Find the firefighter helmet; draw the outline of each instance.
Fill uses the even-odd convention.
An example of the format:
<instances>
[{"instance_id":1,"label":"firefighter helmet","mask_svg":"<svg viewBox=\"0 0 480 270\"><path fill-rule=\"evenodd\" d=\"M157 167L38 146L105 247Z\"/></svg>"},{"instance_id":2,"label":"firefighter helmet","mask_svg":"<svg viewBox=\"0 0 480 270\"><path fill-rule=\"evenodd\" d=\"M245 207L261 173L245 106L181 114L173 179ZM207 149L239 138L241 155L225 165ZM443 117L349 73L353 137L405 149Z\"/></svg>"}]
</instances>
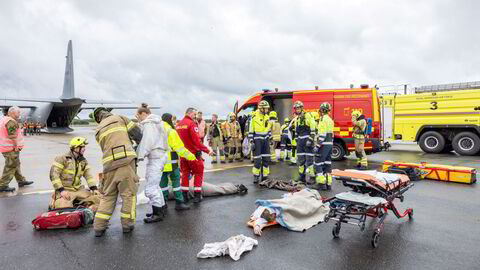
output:
<instances>
[{"instance_id":1,"label":"firefighter helmet","mask_svg":"<svg viewBox=\"0 0 480 270\"><path fill-rule=\"evenodd\" d=\"M95 109L93 113L93 116L94 120L98 123L100 123L100 119L98 117L100 113L100 112L104 111L108 111L108 109L104 107L99 107L95 108Z\"/></svg>"},{"instance_id":2,"label":"firefighter helmet","mask_svg":"<svg viewBox=\"0 0 480 270\"><path fill-rule=\"evenodd\" d=\"M275 111L271 111L269 114L269 117L273 118L277 118L277 113Z\"/></svg>"},{"instance_id":3,"label":"firefighter helmet","mask_svg":"<svg viewBox=\"0 0 480 270\"><path fill-rule=\"evenodd\" d=\"M86 146L88 143L87 139L83 137L74 137L74 138L70 140L69 145L70 149L76 148L77 147Z\"/></svg>"},{"instance_id":4,"label":"firefighter helmet","mask_svg":"<svg viewBox=\"0 0 480 270\"><path fill-rule=\"evenodd\" d=\"M328 112L331 111L332 107L331 106L328 102L325 102L320 105L320 110L324 112Z\"/></svg>"},{"instance_id":5,"label":"firefighter helmet","mask_svg":"<svg viewBox=\"0 0 480 270\"><path fill-rule=\"evenodd\" d=\"M300 108L303 109L304 107L304 106L303 102L299 101L296 101L294 104L294 109Z\"/></svg>"},{"instance_id":6,"label":"firefighter helmet","mask_svg":"<svg viewBox=\"0 0 480 270\"><path fill-rule=\"evenodd\" d=\"M262 100L261 102L260 100L258 107L261 108L266 108L268 109L270 107L268 102L266 100Z\"/></svg>"},{"instance_id":7,"label":"firefighter helmet","mask_svg":"<svg viewBox=\"0 0 480 270\"><path fill-rule=\"evenodd\" d=\"M284 119L284 121L285 123L290 122L290 119L288 117Z\"/></svg>"},{"instance_id":8,"label":"firefighter helmet","mask_svg":"<svg viewBox=\"0 0 480 270\"><path fill-rule=\"evenodd\" d=\"M357 119L361 114L361 112L357 110L353 110L355 111L352 111L352 116L356 117Z\"/></svg>"}]
</instances>

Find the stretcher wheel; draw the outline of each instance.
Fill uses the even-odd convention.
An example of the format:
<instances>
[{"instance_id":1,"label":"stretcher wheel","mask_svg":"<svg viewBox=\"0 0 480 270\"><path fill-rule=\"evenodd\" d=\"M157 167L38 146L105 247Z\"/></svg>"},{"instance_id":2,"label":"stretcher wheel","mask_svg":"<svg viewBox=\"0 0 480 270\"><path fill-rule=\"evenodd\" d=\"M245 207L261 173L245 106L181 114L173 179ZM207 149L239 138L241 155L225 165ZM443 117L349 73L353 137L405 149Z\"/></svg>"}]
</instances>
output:
<instances>
[{"instance_id":1,"label":"stretcher wheel","mask_svg":"<svg viewBox=\"0 0 480 270\"><path fill-rule=\"evenodd\" d=\"M336 226L332 228L332 234L334 238L339 238L340 229L340 225L338 223Z\"/></svg>"},{"instance_id":2,"label":"stretcher wheel","mask_svg":"<svg viewBox=\"0 0 480 270\"><path fill-rule=\"evenodd\" d=\"M360 226L360 230L363 231L364 231L366 226L365 223L362 223Z\"/></svg>"},{"instance_id":3,"label":"stretcher wheel","mask_svg":"<svg viewBox=\"0 0 480 270\"><path fill-rule=\"evenodd\" d=\"M409 219L412 219L413 217L413 209L410 210L412 211L409 211L408 215Z\"/></svg>"},{"instance_id":4,"label":"stretcher wheel","mask_svg":"<svg viewBox=\"0 0 480 270\"><path fill-rule=\"evenodd\" d=\"M324 221L326 224L329 220L330 219L329 214L328 214L324 216Z\"/></svg>"},{"instance_id":5,"label":"stretcher wheel","mask_svg":"<svg viewBox=\"0 0 480 270\"><path fill-rule=\"evenodd\" d=\"M373 233L371 243L373 248L377 248L378 246L379 238L379 234L378 232L374 232L374 235Z\"/></svg>"}]
</instances>

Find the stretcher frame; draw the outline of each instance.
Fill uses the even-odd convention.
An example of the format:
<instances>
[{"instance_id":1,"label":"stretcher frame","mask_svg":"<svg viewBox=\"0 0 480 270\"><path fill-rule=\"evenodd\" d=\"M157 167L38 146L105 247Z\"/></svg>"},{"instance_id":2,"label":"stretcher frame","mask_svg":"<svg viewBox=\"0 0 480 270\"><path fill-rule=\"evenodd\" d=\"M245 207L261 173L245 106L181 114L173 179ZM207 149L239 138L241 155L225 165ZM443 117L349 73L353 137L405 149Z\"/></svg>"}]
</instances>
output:
<instances>
[{"instance_id":1,"label":"stretcher frame","mask_svg":"<svg viewBox=\"0 0 480 270\"><path fill-rule=\"evenodd\" d=\"M367 217L375 218L379 218L373 233L371 240L371 245L375 248L378 246L379 238L384 226L384 222L390 209L398 219L403 218L408 215L411 220L413 216L413 208L407 208L402 214L396 207L393 201L398 198L402 203L404 199L403 194L415 184L411 183L402 187L399 182L400 187L392 190L383 190L364 180L356 178L341 176L333 176L336 180L341 180L344 186L351 188L356 192L369 195L375 197L381 197L385 199L387 203L380 203L373 206L358 202L340 199L334 197L324 200L330 204L330 211L325 217L325 224L330 220L336 221L335 225L332 229L332 234L334 238L339 238L339 235L342 223L359 226L361 232L365 230L365 224Z\"/></svg>"}]
</instances>

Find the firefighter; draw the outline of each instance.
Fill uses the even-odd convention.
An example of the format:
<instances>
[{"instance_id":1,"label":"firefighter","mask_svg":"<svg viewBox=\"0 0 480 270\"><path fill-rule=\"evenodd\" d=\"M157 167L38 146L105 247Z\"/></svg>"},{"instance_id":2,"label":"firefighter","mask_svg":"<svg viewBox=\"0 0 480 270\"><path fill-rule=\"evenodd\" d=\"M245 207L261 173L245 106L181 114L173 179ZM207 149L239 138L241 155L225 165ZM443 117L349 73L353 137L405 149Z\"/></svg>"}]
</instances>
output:
<instances>
[{"instance_id":1,"label":"firefighter","mask_svg":"<svg viewBox=\"0 0 480 270\"><path fill-rule=\"evenodd\" d=\"M224 150L223 137L222 128L221 128L219 123L218 122L218 117L215 113L212 116L212 123L209 125L207 135L207 139L209 143L209 146L212 147L213 152L212 155L212 162L210 163L214 164L217 163L217 149L218 149L220 156L220 162L222 163L226 163Z\"/></svg>"},{"instance_id":2,"label":"firefighter","mask_svg":"<svg viewBox=\"0 0 480 270\"><path fill-rule=\"evenodd\" d=\"M332 108L328 102L325 102L320 105L320 115L319 122L317 128L318 133L315 146L315 163L316 179L316 183L313 187L314 189L323 190L330 190L332 185L331 166L331 156L333 144L333 136L334 122L329 115Z\"/></svg>"},{"instance_id":3,"label":"firefighter","mask_svg":"<svg viewBox=\"0 0 480 270\"><path fill-rule=\"evenodd\" d=\"M50 170L50 179L55 190L54 194L52 196L52 200L49 205L49 209L64 208L74 207L74 203L78 203L83 200L87 200L97 207L100 200L100 194L97 188L97 184L92 175L90 166L84 156L85 149L88 142L84 137L75 137L69 141L69 151L66 153L55 158ZM86 180L89 189L86 189L81 183L81 176Z\"/></svg>"},{"instance_id":4,"label":"firefighter","mask_svg":"<svg viewBox=\"0 0 480 270\"><path fill-rule=\"evenodd\" d=\"M294 124L297 142L297 164L299 167L299 177L296 181L306 182L306 173L307 167L310 176L314 177L313 160L313 145L315 133L316 126L315 125L315 120L311 114L304 111L304 104L300 101L296 101L294 105L294 109L297 115Z\"/></svg>"},{"instance_id":5,"label":"firefighter","mask_svg":"<svg viewBox=\"0 0 480 270\"><path fill-rule=\"evenodd\" d=\"M357 163L356 168L362 170L367 170L368 164L366 154L364 149L366 130L367 132L367 122L364 115L360 111L356 110L352 112L353 136L355 144L355 150L357 158Z\"/></svg>"},{"instance_id":6,"label":"firefighter","mask_svg":"<svg viewBox=\"0 0 480 270\"><path fill-rule=\"evenodd\" d=\"M228 139L228 146L230 151L229 154L229 163L232 163L234 159L238 161L242 161L240 151L241 153L242 147L242 137L241 132L240 125L238 121L236 121L236 117L235 114L231 113L229 115L229 121L226 125L227 133L226 135Z\"/></svg>"},{"instance_id":7,"label":"firefighter","mask_svg":"<svg viewBox=\"0 0 480 270\"><path fill-rule=\"evenodd\" d=\"M269 113L272 136L272 138L270 144L271 160L273 164L277 161L276 154L276 149L279 144L280 144L281 132L281 128L280 123L279 123L277 118L277 114L274 110Z\"/></svg>"},{"instance_id":8,"label":"firefighter","mask_svg":"<svg viewBox=\"0 0 480 270\"><path fill-rule=\"evenodd\" d=\"M132 121L126 117L112 114L109 110L103 107L97 107L93 113L93 117L98 124L95 136L98 143L103 153L102 164L103 162L103 181L102 190L103 194L95 218L94 224L95 236L99 237L103 236L108 226L109 221L114 211L116 205L118 194L122 198L121 219L122 227L124 233L130 233L134 228L136 217L136 195L139 178L136 173L136 155L133 145L132 140L138 145L143 137L140 128Z\"/></svg>"},{"instance_id":9,"label":"firefighter","mask_svg":"<svg viewBox=\"0 0 480 270\"><path fill-rule=\"evenodd\" d=\"M288 128L290 123L290 119L288 117L284 119L284 124L280 127L281 133L281 137L280 148L281 146L280 155L280 161L289 160L290 160L292 154L291 149L291 142L290 133Z\"/></svg>"},{"instance_id":10,"label":"firefighter","mask_svg":"<svg viewBox=\"0 0 480 270\"><path fill-rule=\"evenodd\" d=\"M28 126L29 128L29 135L34 135L34 126L33 122L29 122Z\"/></svg>"},{"instance_id":11,"label":"firefighter","mask_svg":"<svg viewBox=\"0 0 480 270\"><path fill-rule=\"evenodd\" d=\"M23 124L23 135L26 137L28 134L28 124L29 123L25 122Z\"/></svg>"},{"instance_id":12,"label":"firefighter","mask_svg":"<svg viewBox=\"0 0 480 270\"><path fill-rule=\"evenodd\" d=\"M37 122L36 125L36 129L37 131L36 135L40 135L41 134L41 130L42 126L40 122Z\"/></svg>"},{"instance_id":13,"label":"firefighter","mask_svg":"<svg viewBox=\"0 0 480 270\"><path fill-rule=\"evenodd\" d=\"M192 161L196 159L195 155L186 149L183 143L175 129L172 119L172 114L166 113L161 116L168 135L168 144L169 148L168 157L168 162L165 164L160 184L164 196L167 200L169 191L168 184L170 178L172 185L172 190L176 201L175 210L187 210L190 208L185 202L180 186L180 170L178 160L179 155L186 158L187 160Z\"/></svg>"},{"instance_id":14,"label":"firefighter","mask_svg":"<svg viewBox=\"0 0 480 270\"><path fill-rule=\"evenodd\" d=\"M196 155L196 160L188 160L182 156L180 159L181 177L182 179L181 184L181 188L184 193L184 199L187 200L189 187L189 175L194 175L194 203L200 203L202 200L202 190L204 174L204 161L202 158L202 151L212 156L213 151L209 150L202 142L201 144L198 134L198 128L193 120L193 119L197 111L193 108L188 108L185 117L180 121L176 127L179 136L188 150Z\"/></svg>"},{"instance_id":15,"label":"firefighter","mask_svg":"<svg viewBox=\"0 0 480 270\"><path fill-rule=\"evenodd\" d=\"M5 163L3 173L0 182L0 192L12 192L16 189L8 186L14 176L19 186L20 187L33 184L33 181L27 181L21 172L20 165L20 152L24 146L24 139L21 128L18 123L20 116L20 108L15 106L8 109L8 115L0 119L0 151L5 159Z\"/></svg>"},{"instance_id":16,"label":"firefighter","mask_svg":"<svg viewBox=\"0 0 480 270\"><path fill-rule=\"evenodd\" d=\"M229 159L229 153L230 149L228 144L227 127L229 119L228 115L227 117L227 120L222 122L220 122L220 125L223 136L223 141L225 158L228 159Z\"/></svg>"},{"instance_id":17,"label":"firefighter","mask_svg":"<svg viewBox=\"0 0 480 270\"><path fill-rule=\"evenodd\" d=\"M258 107L259 108L253 115L249 129L249 139L252 146L254 163L254 168L253 166L252 172L254 176L254 183L258 183L260 179L261 172L263 171L262 176L262 180L267 179L269 174L269 161L271 157L270 154L269 142L271 135L271 124L269 121L269 114L268 116L269 105L267 101L263 100L259 102Z\"/></svg>"}]
</instances>

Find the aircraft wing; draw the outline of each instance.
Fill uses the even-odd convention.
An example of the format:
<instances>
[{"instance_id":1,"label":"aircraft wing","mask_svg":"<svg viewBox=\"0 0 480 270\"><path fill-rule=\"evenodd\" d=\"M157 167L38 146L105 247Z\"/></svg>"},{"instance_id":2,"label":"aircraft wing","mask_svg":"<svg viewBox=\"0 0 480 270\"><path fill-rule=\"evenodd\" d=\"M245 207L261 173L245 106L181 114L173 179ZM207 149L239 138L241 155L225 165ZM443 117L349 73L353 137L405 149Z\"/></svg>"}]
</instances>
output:
<instances>
[{"instance_id":1,"label":"aircraft wing","mask_svg":"<svg viewBox=\"0 0 480 270\"><path fill-rule=\"evenodd\" d=\"M132 103L127 103L130 105L109 104L102 103L98 104L83 104L80 109L81 110L85 110L89 109L93 110L98 107L104 107L110 109L136 109L140 106L136 105L132 105ZM159 109L162 107L156 106L153 106L148 108L152 109Z\"/></svg>"},{"instance_id":2,"label":"aircraft wing","mask_svg":"<svg viewBox=\"0 0 480 270\"><path fill-rule=\"evenodd\" d=\"M5 104L7 101L14 102L34 102L53 103L60 103L62 102L61 99L57 98L0 98L0 104L2 104L1 102L2 100ZM20 106L18 105L10 105L13 106Z\"/></svg>"}]
</instances>

